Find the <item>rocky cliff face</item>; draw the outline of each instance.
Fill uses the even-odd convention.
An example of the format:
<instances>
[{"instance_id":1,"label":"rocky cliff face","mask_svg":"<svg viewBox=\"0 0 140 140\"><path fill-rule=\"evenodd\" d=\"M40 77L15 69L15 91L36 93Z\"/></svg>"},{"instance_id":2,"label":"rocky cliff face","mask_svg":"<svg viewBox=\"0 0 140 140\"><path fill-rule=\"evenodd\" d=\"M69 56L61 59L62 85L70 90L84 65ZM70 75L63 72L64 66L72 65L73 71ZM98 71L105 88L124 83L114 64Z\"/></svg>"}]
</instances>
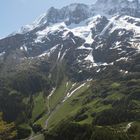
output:
<instances>
[{"instance_id":1,"label":"rocky cliff face","mask_svg":"<svg viewBox=\"0 0 140 140\"><path fill-rule=\"evenodd\" d=\"M44 59L47 61L53 60L58 63L65 61L69 70L79 75L83 72L96 73L103 70L108 66L113 65L121 61L128 61L135 55L139 54L140 46L140 19L138 18L139 14L139 2L136 0L132 1L122 0L117 1L115 0L98 0L94 5L90 6L83 4L72 4L61 9L50 8L47 13L43 15L31 25L28 25L22 28L20 32L0 40L0 59L3 63L7 62L9 66L10 65L14 67L27 60L33 61L35 59ZM51 64L54 65L54 62Z\"/></svg>"}]
</instances>

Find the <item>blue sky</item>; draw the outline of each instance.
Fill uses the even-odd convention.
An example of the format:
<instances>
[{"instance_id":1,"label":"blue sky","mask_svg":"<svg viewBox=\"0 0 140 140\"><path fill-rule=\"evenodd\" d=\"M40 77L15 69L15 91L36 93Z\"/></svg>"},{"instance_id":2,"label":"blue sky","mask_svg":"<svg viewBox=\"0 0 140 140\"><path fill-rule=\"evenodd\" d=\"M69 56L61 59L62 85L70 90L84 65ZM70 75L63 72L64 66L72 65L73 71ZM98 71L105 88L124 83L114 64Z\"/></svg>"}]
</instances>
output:
<instances>
[{"instance_id":1,"label":"blue sky","mask_svg":"<svg viewBox=\"0 0 140 140\"><path fill-rule=\"evenodd\" d=\"M94 0L0 0L0 37L3 37L13 32L14 31L18 30L21 26L31 23L38 17L43 13L47 11L47 9L51 7L52 6L59 8L60 8L71 3L81 3L92 4L96 1Z\"/></svg>"}]
</instances>

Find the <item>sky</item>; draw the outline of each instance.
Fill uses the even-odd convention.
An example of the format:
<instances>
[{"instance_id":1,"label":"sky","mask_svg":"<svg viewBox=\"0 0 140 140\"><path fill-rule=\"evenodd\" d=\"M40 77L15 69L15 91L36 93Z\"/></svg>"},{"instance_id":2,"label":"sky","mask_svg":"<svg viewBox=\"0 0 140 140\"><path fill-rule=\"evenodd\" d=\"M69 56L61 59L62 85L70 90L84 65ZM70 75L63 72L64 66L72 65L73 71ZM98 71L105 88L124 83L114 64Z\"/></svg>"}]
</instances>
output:
<instances>
[{"instance_id":1,"label":"sky","mask_svg":"<svg viewBox=\"0 0 140 140\"><path fill-rule=\"evenodd\" d=\"M24 25L32 23L35 19L45 12L52 6L57 7L55 8L60 8L71 3L81 3L92 4L96 1L94 0L0 0L0 38L4 37L19 29L20 29L20 27L24 26Z\"/></svg>"}]
</instances>

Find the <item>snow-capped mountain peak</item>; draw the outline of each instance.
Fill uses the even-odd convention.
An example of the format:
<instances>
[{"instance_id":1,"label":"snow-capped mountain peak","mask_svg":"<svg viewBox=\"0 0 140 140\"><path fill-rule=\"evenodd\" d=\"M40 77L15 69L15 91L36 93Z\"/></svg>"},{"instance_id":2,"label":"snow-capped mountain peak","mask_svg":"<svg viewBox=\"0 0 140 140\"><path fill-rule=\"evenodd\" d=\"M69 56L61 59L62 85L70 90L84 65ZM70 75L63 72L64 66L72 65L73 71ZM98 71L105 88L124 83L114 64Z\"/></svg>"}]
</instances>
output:
<instances>
[{"instance_id":1,"label":"snow-capped mountain peak","mask_svg":"<svg viewBox=\"0 0 140 140\"><path fill-rule=\"evenodd\" d=\"M84 4L77 3L71 4L60 9L55 9L57 8L52 7L45 13L43 14L32 23L33 24L26 25L20 29L17 33L26 33L36 28L41 27L45 25L53 24L63 22L63 21L68 25L73 24L71 23L78 24L82 21L91 17L98 14L105 16L110 17L113 15L119 14L120 15L128 15L138 17L140 16L140 11L139 7L140 5L138 0L131 0L133 1L127 0L97 0L97 2L91 6Z\"/></svg>"},{"instance_id":2,"label":"snow-capped mountain peak","mask_svg":"<svg viewBox=\"0 0 140 140\"><path fill-rule=\"evenodd\" d=\"M106 68L107 66L111 66L122 61L127 61L131 58L136 54L140 53L140 31L139 4L137 7L137 0L133 1L123 0L99 0L94 4L89 6L84 4L72 4L62 8L58 9L51 7L47 12L42 15L30 25L27 25L18 32L21 34L12 35L4 39L0 40L0 61L6 61L13 60L10 62L15 62L15 65L21 62L26 62L26 60L32 61L33 60L38 60L36 61L44 60L52 65L56 65L56 63L61 63L66 62L69 70L79 75L80 74L85 71L87 72L91 71L91 74L100 72Z\"/></svg>"},{"instance_id":3,"label":"snow-capped mountain peak","mask_svg":"<svg viewBox=\"0 0 140 140\"><path fill-rule=\"evenodd\" d=\"M77 23L78 23L87 18L90 17L90 12L91 12L88 5L76 3L72 4L69 4L71 5L64 7L61 9L57 9L53 7L50 8L47 12L43 14L38 18L31 24L23 26L18 32L19 33L25 33L34 29L38 27L40 27L46 24L46 23L49 24L56 23L64 21L68 23L66 24Z\"/></svg>"}]
</instances>

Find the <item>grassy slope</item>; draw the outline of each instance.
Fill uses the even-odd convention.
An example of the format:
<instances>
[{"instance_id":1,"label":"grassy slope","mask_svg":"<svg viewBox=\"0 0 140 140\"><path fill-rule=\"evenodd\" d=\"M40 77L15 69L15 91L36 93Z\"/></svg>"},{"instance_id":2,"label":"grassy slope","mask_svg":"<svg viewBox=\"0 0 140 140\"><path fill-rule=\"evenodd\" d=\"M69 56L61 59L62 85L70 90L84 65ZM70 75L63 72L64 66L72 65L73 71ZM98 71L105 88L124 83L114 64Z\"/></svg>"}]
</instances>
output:
<instances>
[{"instance_id":1,"label":"grassy slope","mask_svg":"<svg viewBox=\"0 0 140 140\"><path fill-rule=\"evenodd\" d=\"M49 123L48 127L51 127L57 124L61 121L67 117L73 116L81 107L82 102L81 101L80 99L78 102L78 97L79 99L78 95L83 92L87 90L88 88L89 82L88 82L84 85L86 86L84 86L78 90L69 98L63 103L61 103L59 107L54 111L50 119L48 125ZM73 90L77 88L79 85L80 84L76 84L73 88ZM73 100L77 100L76 103L74 103L75 101Z\"/></svg>"},{"instance_id":2,"label":"grassy slope","mask_svg":"<svg viewBox=\"0 0 140 140\"><path fill-rule=\"evenodd\" d=\"M48 102L47 98L46 101L46 107L47 109L47 104L49 104L50 108L50 110L53 110L63 99L67 91L71 88L72 84L73 83L69 81L67 86L67 80L66 79L62 81L62 82L55 91ZM45 123L49 116L50 115L46 114L45 115L34 123L39 124L43 127L45 126Z\"/></svg>"},{"instance_id":3,"label":"grassy slope","mask_svg":"<svg viewBox=\"0 0 140 140\"><path fill-rule=\"evenodd\" d=\"M78 113L81 109L86 108L86 111L83 113L89 116L85 119L80 121L76 121L77 124L78 123L82 125L83 124L91 124L93 120L94 116L91 116L91 114L95 113L95 114L103 111L104 110L111 109L113 105L109 104L105 105L102 101L113 101L120 100L126 96L120 91L120 86L122 85L118 83L108 84L108 86L110 90L105 98L100 97L96 97L91 100L85 104L84 103L84 102L86 98L92 96L90 95L95 95L91 89L91 87L89 86L91 82L87 82L83 87L79 89L69 98L63 103L62 101L68 92L68 91L72 91L81 85L83 83L77 83L73 86L72 87L73 83L71 81L67 86L67 82L65 79L56 90L53 95L50 99L50 105L52 112L51 116L48 122L48 129L52 129L53 128L62 121L66 119L71 118L70 119ZM40 94L34 98L35 100L35 107L33 111L34 116L36 116L41 110L46 108L47 101L45 98L46 102L42 103L42 99L44 102L44 98L42 94ZM132 127L133 128L131 133L132 140L135 140L135 138L139 133L139 126L140 126L138 122L133 122ZM124 131L126 127L130 122L126 122L121 124L115 125L113 127L119 131ZM40 124L44 127L45 123L49 116L50 115L46 114L45 115L35 123ZM42 140L44 139L41 134L34 138L37 139ZM140 106L140 102L137 100L133 100L131 101L138 105L136 106ZM138 126L138 131L135 133L133 133L135 126ZM108 126L111 130L113 126ZM75 120L71 119L74 121L75 123ZM101 126L98 128L102 128Z\"/></svg>"},{"instance_id":4,"label":"grassy slope","mask_svg":"<svg viewBox=\"0 0 140 140\"><path fill-rule=\"evenodd\" d=\"M34 123L37 124L38 124L42 126L43 127L45 127L45 123L49 116L47 115L49 114L44 114L46 115L42 115L44 116L42 117Z\"/></svg>"},{"instance_id":5,"label":"grassy slope","mask_svg":"<svg viewBox=\"0 0 140 140\"><path fill-rule=\"evenodd\" d=\"M43 93L38 94L40 95L34 96L34 107L32 113L32 121L33 121L41 114L46 111L46 98L44 98Z\"/></svg>"},{"instance_id":6,"label":"grassy slope","mask_svg":"<svg viewBox=\"0 0 140 140\"><path fill-rule=\"evenodd\" d=\"M67 86L67 80L66 80L62 81L62 82L58 88L57 88L53 94L50 99L50 106L52 111L58 104L59 103L62 101L66 93L70 88L72 86L72 82L69 81Z\"/></svg>"},{"instance_id":7,"label":"grassy slope","mask_svg":"<svg viewBox=\"0 0 140 140\"><path fill-rule=\"evenodd\" d=\"M85 105L83 105L83 101L90 93L89 94L88 89L91 88L87 85L90 85L90 82L87 82L84 87L83 87L78 90L68 99L63 103L61 103L64 98L66 94L69 90L72 91L78 87L81 83L78 83L76 84L72 87L73 84L71 82L67 82L69 83L66 87L66 80L64 80L56 90L52 96L51 95L50 102L50 107L53 112L49 121L48 126L49 128L57 124L64 119L68 117L74 116L80 109L86 107L87 109L86 113L88 116L88 118L82 121L78 122L78 123L82 124L86 123L90 124L92 122L93 118L92 116L91 118L91 113L96 112L94 113L102 111L106 109L111 108L111 105L105 105L101 104L101 100L99 97L97 100L97 98L91 102ZM48 118L48 115L46 114L40 119L35 123L40 124L44 127L45 122ZM109 97L113 95L111 95L107 98L115 98L113 97ZM118 95L118 97L120 96L121 98L121 95ZM54 107L59 106L56 108ZM88 92L85 92L86 91Z\"/></svg>"},{"instance_id":8,"label":"grassy slope","mask_svg":"<svg viewBox=\"0 0 140 140\"><path fill-rule=\"evenodd\" d=\"M40 135L37 135L30 139L31 140L44 140L44 136L42 134L38 134Z\"/></svg>"},{"instance_id":9,"label":"grassy slope","mask_svg":"<svg viewBox=\"0 0 140 140\"><path fill-rule=\"evenodd\" d=\"M91 92L91 88L87 86L87 84L79 90L75 92L76 93L72 96L57 108L58 109L54 111L49 121L49 128L52 128L61 121L63 121L63 120L74 116L83 109L86 108L86 111L82 114L86 114L88 117L83 120L79 121L76 122L80 124L86 124L84 123L90 124L92 123L94 116L93 114L96 114L101 112L112 108L112 102L118 101L123 99L126 95L125 96L122 92L124 88L124 85L121 83L115 83L117 82L112 83L106 83L105 81L105 87L107 85L109 92L107 92L106 97L101 97L98 95L85 104L83 103L85 100L87 98L95 94L92 90ZM138 106L139 106L139 101L133 100L134 103ZM78 84L74 87L78 86ZM108 103L105 103L106 102Z\"/></svg>"},{"instance_id":10,"label":"grassy slope","mask_svg":"<svg viewBox=\"0 0 140 140\"><path fill-rule=\"evenodd\" d=\"M50 106L52 110L53 110L50 118L48 122L48 129L52 129L53 128L58 124L64 120L69 118L75 122L79 123L80 124L91 124L93 120L94 116L93 114L99 113L105 110L111 109L112 107L111 103L104 104L104 101L114 102L122 99L127 96L123 93L124 87L123 82L121 83L108 83L104 82L102 89L108 87L109 91L107 92L106 97L102 97L102 96L99 91L97 93L99 92L96 97L96 93L94 93L92 89L89 85L90 85L90 82L87 82L83 87L78 90L69 98L63 103L64 102L60 102L64 99L64 97L68 92L70 88L71 90L69 91L72 91L81 85L83 83L77 83L72 87L73 84L70 81L67 87L66 86L67 81L63 81L60 85L56 90L51 98L51 102ZM82 109L86 107L86 111L82 114L86 114L88 117L80 121L76 121L72 118ZM129 122L127 122L117 125L113 126L120 131L124 131ZM44 124L46 120L49 117L46 115L38 121L39 123ZM91 97L93 94L95 97L91 100L85 103L83 102L88 98L86 97ZM140 106L140 102L137 100L132 100L139 109ZM137 122L135 122L131 125L133 126L138 125L139 128L139 123ZM133 138L134 137L140 132L138 130L137 134L131 134ZM96 83L98 87L100 90L100 86ZM112 130L112 126L107 126L110 127Z\"/></svg>"}]
</instances>

